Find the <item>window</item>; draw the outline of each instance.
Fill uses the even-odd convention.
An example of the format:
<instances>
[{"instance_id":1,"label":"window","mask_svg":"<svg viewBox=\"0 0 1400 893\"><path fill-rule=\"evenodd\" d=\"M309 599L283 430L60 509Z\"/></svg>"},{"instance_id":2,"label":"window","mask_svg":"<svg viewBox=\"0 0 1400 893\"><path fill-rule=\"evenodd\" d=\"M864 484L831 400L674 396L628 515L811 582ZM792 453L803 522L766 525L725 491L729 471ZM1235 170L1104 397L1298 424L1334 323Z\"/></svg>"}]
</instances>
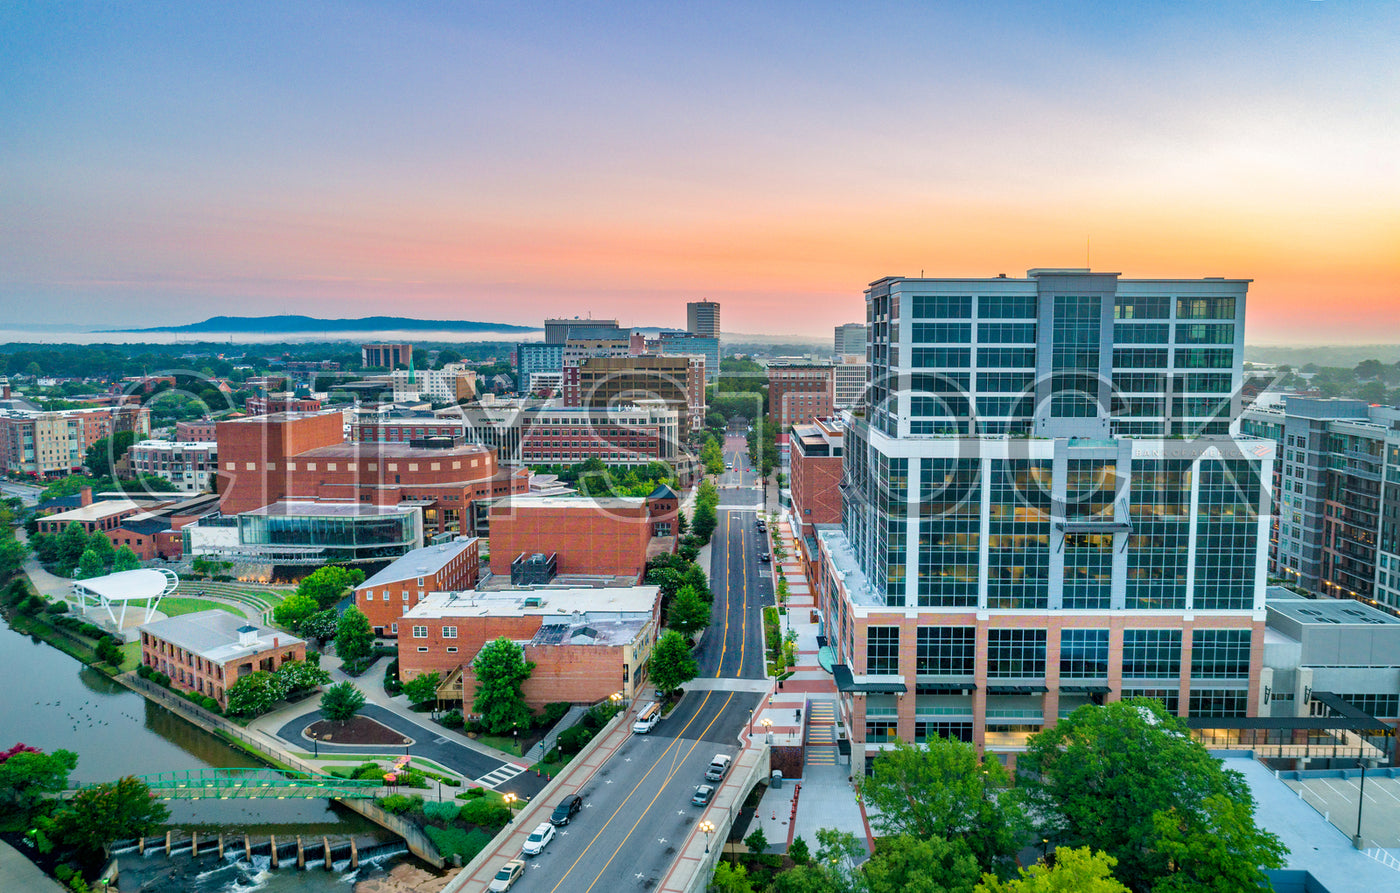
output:
<instances>
[{"instance_id":1,"label":"window","mask_svg":"<svg viewBox=\"0 0 1400 893\"><path fill-rule=\"evenodd\" d=\"M1190 694L1189 705L1189 715L1195 717L1244 717L1247 711L1248 693L1247 689L1199 689L1193 687Z\"/></svg>"},{"instance_id":2,"label":"window","mask_svg":"<svg viewBox=\"0 0 1400 893\"><path fill-rule=\"evenodd\" d=\"M412 638L427 638L428 634L428 630L427 626L416 625L412 627Z\"/></svg>"},{"instance_id":3,"label":"window","mask_svg":"<svg viewBox=\"0 0 1400 893\"><path fill-rule=\"evenodd\" d=\"M981 319L1032 319L1036 318L1037 298L1033 296L994 295L978 297L978 314Z\"/></svg>"},{"instance_id":4,"label":"window","mask_svg":"<svg viewBox=\"0 0 1400 893\"><path fill-rule=\"evenodd\" d=\"M1160 324L1116 324L1114 328L1114 340L1116 344L1165 344L1170 342L1170 324L1162 323Z\"/></svg>"},{"instance_id":5,"label":"window","mask_svg":"<svg viewBox=\"0 0 1400 893\"><path fill-rule=\"evenodd\" d=\"M941 738L972 743L972 722L922 721L915 721L915 743L926 743L931 738Z\"/></svg>"},{"instance_id":6,"label":"window","mask_svg":"<svg viewBox=\"0 0 1400 893\"><path fill-rule=\"evenodd\" d=\"M1124 640L1122 672L1124 677L1145 678L1166 678L1179 676L1181 656L1181 631L1172 629L1127 629L1124 634Z\"/></svg>"},{"instance_id":7,"label":"window","mask_svg":"<svg viewBox=\"0 0 1400 893\"><path fill-rule=\"evenodd\" d=\"M459 649L455 646L450 646L446 648L446 653L457 653Z\"/></svg>"},{"instance_id":8,"label":"window","mask_svg":"<svg viewBox=\"0 0 1400 893\"><path fill-rule=\"evenodd\" d=\"M967 323L914 323L913 328L913 338L914 342L940 344L944 343L967 344L971 342L971 325Z\"/></svg>"},{"instance_id":9,"label":"window","mask_svg":"<svg viewBox=\"0 0 1400 893\"><path fill-rule=\"evenodd\" d=\"M997 348L979 347L977 354L977 363L980 368L1014 367L1025 368L1033 368L1035 364L1035 348Z\"/></svg>"},{"instance_id":10,"label":"window","mask_svg":"<svg viewBox=\"0 0 1400 893\"><path fill-rule=\"evenodd\" d=\"M407 602L409 599L409 594L407 591L403 591L401 594L402 601Z\"/></svg>"},{"instance_id":11,"label":"window","mask_svg":"<svg viewBox=\"0 0 1400 893\"><path fill-rule=\"evenodd\" d=\"M972 675L975 670L976 633L975 627L934 627L920 626L917 631L916 673L928 675Z\"/></svg>"},{"instance_id":12,"label":"window","mask_svg":"<svg viewBox=\"0 0 1400 893\"><path fill-rule=\"evenodd\" d=\"M1061 635L1060 660L1060 676L1067 679L1083 679L1106 678L1108 674L1108 629L1064 629Z\"/></svg>"},{"instance_id":13,"label":"window","mask_svg":"<svg viewBox=\"0 0 1400 893\"><path fill-rule=\"evenodd\" d=\"M969 348L914 348L912 352L911 365L915 367L932 368L945 368L949 367L962 368L969 367L971 360L971 352Z\"/></svg>"},{"instance_id":14,"label":"window","mask_svg":"<svg viewBox=\"0 0 1400 893\"><path fill-rule=\"evenodd\" d=\"M990 629L989 633L988 650L988 678L1010 678L1043 677L1045 673L1046 651L1046 631L1042 629Z\"/></svg>"},{"instance_id":15,"label":"window","mask_svg":"<svg viewBox=\"0 0 1400 893\"><path fill-rule=\"evenodd\" d=\"M972 303L972 296L936 296L916 295L912 297L913 307L913 317L921 319L966 319L971 317Z\"/></svg>"},{"instance_id":16,"label":"window","mask_svg":"<svg viewBox=\"0 0 1400 893\"><path fill-rule=\"evenodd\" d=\"M442 632L442 638L457 638L457 626L444 626Z\"/></svg>"},{"instance_id":17,"label":"window","mask_svg":"<svg viewBox=\"0 0 1400 893\"><path fill-rule=\"evenodd\" d=\"M1250 630L1227 630L1197 629L1192 632L1192 679L1248 679L1250 666Z\"/></svg>"},{"instance_id":18,"label":"window","mask_svg":"<svg viewBox=\"0 0 1400 893\"><path fill-rule=\"evenodd\" d=\"M899 628L894 626L870 626L867 630L866 674L898 674Z\"/></svg>"},{"instance_id":19,"label":"window","mask_svg":"<svg viewBox=\"0 0 1400 893\"><path fill-rule=\"evenodd\" d=\"M1114 317L1119 320L1142 319L1168 319L1170 315L1171 299L1165 296L1141 297L1120 296L1115 297Z\"/></svg>"},{"instance_id":20,"label":"window","mask_svg":"<svg viewBox=\"0 0 1400 893\"><path fill-rule=\"evenodd\" d=\"M364 591L364 600L368 602L374 600L374 595L372 590Z\"/></svg>"},{"instance_id":21,"label":"window","mask_svg":"<svg viewBox=\"0 0 1400 893\"><path fill-rule=\"evenodd\" d=\"M417 646L417 652L422 653L427 653L430 649L426 646Z\"/></svg>"},{"instance_id":22,"label":"window","mask_svg":"<svg viewBox=\"0 0 1400 893\"><path fill-rule=\"evenodd\" d=\"M1150 698L1155 699L1162 703L1167 711L1175 716L1179 711L1179 689L1130 688L1124 687L1121 693L1123 699L1136 698Z\"/></svg>"},{"instance_id":23,"label":"window","mask_svg":"<svg viewBox=\"0 0 1400 893\"><path fill-rule=\"evenodd\" d=\"M1179 298L1177 302L1177 317L1181 319L1234 319L1236 315L1236 303L1234 297L1210 297L1208 298Z\"/></svg>"},{"instance_id":24,"label":"window","mask_svg":"<svg viewBox=\"0 0 1400 893\"><path fill-rule=\"evenodd\" d=\"M893 721L867 721L865 743L887 743L896 741L897 723Z\"/></svg>"}]
</instances>

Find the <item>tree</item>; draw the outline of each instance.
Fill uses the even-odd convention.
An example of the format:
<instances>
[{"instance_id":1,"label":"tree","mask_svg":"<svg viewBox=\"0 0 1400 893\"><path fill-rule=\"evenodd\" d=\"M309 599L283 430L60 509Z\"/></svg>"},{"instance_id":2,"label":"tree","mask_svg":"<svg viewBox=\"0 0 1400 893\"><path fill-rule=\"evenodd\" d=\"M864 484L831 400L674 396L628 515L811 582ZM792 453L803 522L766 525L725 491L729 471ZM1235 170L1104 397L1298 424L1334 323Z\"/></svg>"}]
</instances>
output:
<instances>
[{"instance_id":1,"label":"tree","mask_svg":"<svg viewBox=\"0 0 1400 893\"><path fill-rule=\"evenodd\" d=\"M664 601L674 598L683 587L692 586L707 601L712 600L712 596L705 573L698 565L675 554L664 553L647 562L644 580L648 585L658 585Z\"/></svg>"},{"instance_id":2,"label":"tree","mask_svg":"<svg viewBox=\"0 0 1400 893\"><path fill-rule=\"evenodd\" d=\"M257 716L267 712L285 696L286 692L283 681L276 674L266 671L257 671L240 678L227 689L226 696L227 703L226 712L231 715Z\"/></svg>"},{"instance_id":3,"label":"tree","mask_svg":"<svg viewBox=\"0 0 1400 893\"><path fill-rule=\"evenodd\" d=\"M88 579L104 575L106 570L104 564L96 551L89 549L82 553L75 576L78 579Z\"/></svg>"},{"instance_id":4,"label":"tree","mask_svg":"<svg viewBox=\"0 0 1400 893\"><path fill-rule=\"evenodd\" d=\"M307 690L329 683L331 678L329 672L308 661L290 661L283 664L275 671L282 684L285 696L290 693Z\"/></svg>"},{"instance_id":5,"label":"tree","mask_svg":"<svg viewBox=\"0 0 1400 893\"><path fill-rule=\"evenodd\" d=\"M684 636L673 630L665 633L657 642L648 662L648 672L654 685L663 692L671 692L677 690L685 683L695 678L699 670L698 664Z\"/></svg>"},{"instance_id":6,"label":"tree","mask_svg":"<svg viewBox=\"0 0 1400 893\"><path fill-rule=\"evenodd\" d=\"M356 606L350 606L341 616L338 623L335 641L337 655L344 661L360 660L369 656L373 647L374 634L367 617Z\"/></svg>"},{"instance_id":7,"label":"tree","mask_svg":"<svg viewBox=\"0 0 1400 893\"><path fill-rule=\"evenodd\" d=\"M1112 876L1112 869L1118 863L1113 857L1101 852L1091 852L1088 847L1076 848L1060 848L1055 851L1055 863L1052 867L1041 861L1027 869L1021 869L1019 879L1002 881L991 875L985 876L975 889L975 893L1128 893L1128 888ZM1228 887L1231 891L1264 890L1266 886Z\"/></svg>"},{"instance_id":8,"label":"tree","mask_svg":"<svg viewBox=\"0 0 1400 893\"><path fill-rule=\"evenodd\" d=\"M480 715L489 733L498 735L529 726L532 714L524 699L521 687L535 667L534 662L525 661L522 647L506 637L500 637L483 647L473 662L472 667L477 680L473 709Z\"/></svg>"},{"instance_id":9,"label":"tree","mask_svg":"<svg viewBox=\"0 0 1400 893\"><path fill-rule=\"evenodd\" d=\"M365 695L355 686L346 680L331 686L323 693L320 702L320 710L326 721L341 722L351 719L365 705Z\"/></svg>"},{"instance_id":10,"label":"tree","mask_svg":"<svg viewBox=\"0 0 1400 893\"><path fill-rule=\"evenodd\" d=\"M84 853L94 855L104 854L106 846L114 840L137 836L152 836L169 817L169 810L161 801L153 799L148 785L133 776L126 776L114 782L92 785L80 789L67 807L55 817L59 838L66 844Z\"/></svg>"},{"instance_id":11,"label":"tree","mask_svg":"<svg viewBox=\"0 0 1400 893\"><path fill-rule=\"evenodd\" d=\"M871 775L860 787L861 798L879 813L871 817L871 825L886 835L907 834L919 839L935 837L964 841L985 871L1008 865L1018 849L1028 822L1005 769L994 759L980 760L971 744L933 736L924 746L898 742L874 761Z\"/></svg>"},{"instance_id":12,"label":"tree","mask_svg":"<svg viewBox=\"0 0 1400 893\"><path fill-rule=\"evenodd\" d=\"M330 565L318 569L301 580L298 586L297 594L309 596L315 600L321 609L333 608L348 589L356 586L364 580L363 571Z\"/></svg>"},{"instance_id":13,"label":"tree","mask_svg":"<svg viewBox=\"0 0 1400 893\"><path fill-rule=\"evenodd\" d=\"M108 567L115 561L115 548L111 539L100 531L95 531L88 539L87 549L96 552L104 567Z\"/></svg>"},{"instance_id":14,"label":"tree","mask_svg":"<svg viewBox=\"0 0 1400 893\"><path fill-rule=\"evenodd\" d=\"M407 697L410 703L416 705L437 699L437 690L441 680L440 672L432 672L423 674L403 683L403 692Z\"/></svg>"},{"instance_id":15,"label":"tree","mask_svg":"<svg viewBox=\"0 0 1400 893\"><path fill-rule=\"evenodd\" d=\"M693 634L708 626L711 621L711 606L701 598L693 586L684 586L671 601L666 617L666 623L669 628L688 636Z\"/></svg>"},{"instance_id":16,"label":"tree","mask_svg":"<svg viewBox=\"0 0 1400 893\"><path fill-rule=\"evenodd\" d=\"M1159 811L1153 816L1154 828L1158 836L1157 848L1167 859L1171 873L1152 889L1165 893L1231 893L1238 890L1264 890L1269 886L1263 870L1282 868L1288 850L1273 834L1255 830L1253 822L1253 804L1235 801L1218 794L1204 798L1196 815L1181 810Z\"/></svg>"},{"instance_id":17,"label":"tree","mask_svg":"<svg viewBox=\"0 0 1400 893\"><path fill-rule=\"evenodd\" d=\"M756 824L754 829L744 840L745 844L751 852L760 854L765 852L769 844L761 826Z\"/></svg>"},{"instance_id":18,"label":"tree","mask_svg":"<svg viewBox=\"0 0 1400 893\"><path fill-rule=\"evenodd\" d=\"M1133 890L1148 891L1177 870L1172 866L1173 836L1165 840L1154 816L1169 813L1183 831L1210 827L1213 820L1205 801L1216 794L1241 805L1230 849L1235 854L1272 852L1278 841L1253 825L1253 798L1241 774L1227 770L1191 737L1184 723L1155 700L1135 698L1100 706L1084 706L1046 730L1030 736L1027 750L1017 761L1035 812L1048 818L1047 836L1067 846L1088 846L1118 859L1116 877Z\"/></svg>"},{"instance_id":19,"label":"tree","mask_svg":"<svg viewBox=\"0 0 1400 893\"><path fill-rule=\"evenodd\" d=\"M296 632L303 637L325 641L336 637L338 626L338 617L335 609L328 609L323 611L319 611L302 620L296 627Z\"/></svg>"},{"instance_id":20,"label":"tree","mask_svg":"<svg viewBox=\"0 0 1400 893\"><path fill-rule=\"evenodd\" d=\"M902 834L894 837L881 838L875 854L863 869L869 893L972 893L981 876L977 861L967 843L960 839L947 840L937 836L922 840L909 835Z\"/></svg>"},{"instance_id":21,"label":"tree","mask_svg":"<svg viewBox=\"0 0 1400 893\"><path fill-rule=\"evenodd\" d=\"M90 473L96 477L115 477L114 467L127 453L134 441L134 431L119 431L109 437L97 439L86 451L84 463Z\"/></svg>"},{"instance_id":22,"label":"tree","mask_svg":"<svg viewBox=\"0 0 1400 893\"><path fill-rule=\"evenodd\" d=\"M719 442L712 438L706 442L701 451L700 459L706 473L717 475L725 471L725 460Z\"/></svg>"},{"instance_id":23,"label":"tree","mask_svg":"<svg viewBox=\"0 0 1400 893\"><path fill-rule=\"evenodd\" d=\"M288 629L297 630L300 623L310 616L319 612L321 608L317 600L310 595L298 591L289 595L276 605L273 611L273 617L276 623Z\"/></svg>"},{"instance_id":24,"label":"tree","mask_svg":"<svg viewBox=\"0 0 1400 893\"><path fill-rule=\"evenodd\" d=\"M6 580L20 572L29 553L29 548L13 536L0 533L0 581Z\"/></svg>"},{"instance_id":25,"label":"tree","mask_svg":"<svg viewBox=\"0 0 1400 893\"><path fill-rule=\"evenodd\" d=\"M716 867L709 889L715 893L754 893L753 885L749 878L747 868L742 864L733 864L721 861Z\"/></svg>"},{"instance_id":26,"label":"tree","mask_svg":"<svg viewBox=\"0 0 1400 893\"><path fill-rule=\"evenodd\" d=\"M828 866L820 863L796 866L775 876L767 889L767 893L852 893L853 887L835 874Z\"/></svg>"},{"instance_id":27,"label":"tree","mask_svg":"<svg viewBox=\"0 0 1400 893\"><path fill-rule=\"evenodd\" d=\"M58 564L66 570L70 570L77 565L82 555L88 548L88 537L81 525L74 521L69 524L58 537Z\"/></svg>"},{"instance_id":28,"label":"tree","mask_svg":"<svg viewBox=\"0 0 1400 893\"><path fill-rule=\"evenodd\" d=\"M139 569L141 564L140 558L136 554L128 545L124 545L117 549L114 556L113 567L113 572L120 572Z\"/></svg>"},{"instance_id":29,"label":"tree","mask_svg":"<svg viewBox=\"0 0 1400 893\"><path fill-rule=\"evenodd\" d=\"M67 788L69 775L77 767L77 753L61 749L48 754L29 749L17 751L11 748L10 754L0 765L0 814L16 813L27 814L42 802L47 796Z\"/></svg>"}]
</instances>

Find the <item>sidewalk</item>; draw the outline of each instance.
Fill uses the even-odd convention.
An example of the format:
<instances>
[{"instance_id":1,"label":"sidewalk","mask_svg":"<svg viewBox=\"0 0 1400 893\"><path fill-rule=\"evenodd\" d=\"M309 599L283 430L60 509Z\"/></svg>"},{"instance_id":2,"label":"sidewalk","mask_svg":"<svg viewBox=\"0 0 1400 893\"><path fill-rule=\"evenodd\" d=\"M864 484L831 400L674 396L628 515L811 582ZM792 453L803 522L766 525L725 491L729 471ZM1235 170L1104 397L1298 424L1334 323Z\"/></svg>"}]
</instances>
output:
<instances>
[{"instance_id":1,"label":"sidewalk","mask_svg":"<svg viewBox=\"0 0 1400 893\"><path fill-rule=\"evenodd\" d=\"M10 844L0 841L0 890L40 893L47 891L63 891L68 889L43 872Z\"/></svg>"}]
</instances>

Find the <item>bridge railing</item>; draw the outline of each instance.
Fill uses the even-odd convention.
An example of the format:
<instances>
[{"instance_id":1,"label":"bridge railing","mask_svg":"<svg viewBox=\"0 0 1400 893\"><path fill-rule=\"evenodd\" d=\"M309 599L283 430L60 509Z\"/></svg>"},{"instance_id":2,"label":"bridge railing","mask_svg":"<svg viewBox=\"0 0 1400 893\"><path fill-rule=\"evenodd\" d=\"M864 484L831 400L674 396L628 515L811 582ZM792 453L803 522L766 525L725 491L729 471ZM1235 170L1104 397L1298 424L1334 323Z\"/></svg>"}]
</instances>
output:
<instances>
[{"instance_id":1,"label":"bridge railing","mask_svg":"<svg viewBox=\"0 0 1400 893\"><path fill-rule=\"evenodd\" d=\"M340 798L373 798L381 793L382 787L377 780L349 779L318 773L309 774L259 768L234 768L230 769L198 769L171 771L142 777L155 796L161 799L251 799L265 797Z\"/></svg>"}]
</instances>

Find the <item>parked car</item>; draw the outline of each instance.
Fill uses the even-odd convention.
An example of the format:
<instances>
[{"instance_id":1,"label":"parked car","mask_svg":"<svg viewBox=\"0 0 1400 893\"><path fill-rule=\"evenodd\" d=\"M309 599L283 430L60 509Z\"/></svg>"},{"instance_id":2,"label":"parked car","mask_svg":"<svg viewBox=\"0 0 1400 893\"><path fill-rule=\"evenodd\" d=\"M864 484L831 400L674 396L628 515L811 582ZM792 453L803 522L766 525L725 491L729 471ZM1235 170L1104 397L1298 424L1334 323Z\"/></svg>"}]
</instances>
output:
<instances>
[{"instance_id":1,"label":"parked car","mask_svg":"<svg viewBox=\"0 0 1400 893\"><path fill-rule=\"evenodd\" d=\"M771 561L771 557L769 553L765 551L760 553L758 557L761 563L768 563Z\"/></svg>"},{"instance_id":2,"label":"parked car","mask_svg":"<svg viewBox=\"0 0 1400 893\"><path fill-rule=\"evenodd\" d=\"M489 893L503 893L510 890L523 874L525 866L522 860L515 859L507 862L496 874L488 887Z\"/></svg>"},{"instance_id":3,"label":"parked car","mask_svg":"<svg viewBox=\"0 0 1400 893\"><path fill-rule=\"evenodd\" d=\"M730 756L723 754L717 754L713 759L706 771L705 776L706 780L716 782L720 781L725 777L732 761Z\"/></svg>"},{"instance_id":4,"label":"parked car","mask_svg":"<svg viewBox=\"0 0 1400 893\"><path fill-rule=\"evenodd\" d=\"M692 805L701 806L705 806L709 804L714 794L715 790L714 786L706 784L701 784L696 787L695 792L691 800Z\"/></svg>"},{"instance_id":5,"label":"parked car","mask_svg":"<svg viewBox=\"0 0 1400 893\"><path fill-rule=\"evenodd\" d=\"M559 803L554 810L549 820L552 825L561 826L569 824L573 816L579 812L582 806L581 796L571 795Z\"/></svg>"},{"instance_id":6,"label":"parked car","mask_svg":"<svg viewBox=\"0 0 1400 893\"><path fill-rule=\"evenodd\" d=\"M522 848L523 853L531 856L538 855L552 840L555 833L553 825L548 822L543 822L535 827Z\"/></svg>"}]
</instances>

